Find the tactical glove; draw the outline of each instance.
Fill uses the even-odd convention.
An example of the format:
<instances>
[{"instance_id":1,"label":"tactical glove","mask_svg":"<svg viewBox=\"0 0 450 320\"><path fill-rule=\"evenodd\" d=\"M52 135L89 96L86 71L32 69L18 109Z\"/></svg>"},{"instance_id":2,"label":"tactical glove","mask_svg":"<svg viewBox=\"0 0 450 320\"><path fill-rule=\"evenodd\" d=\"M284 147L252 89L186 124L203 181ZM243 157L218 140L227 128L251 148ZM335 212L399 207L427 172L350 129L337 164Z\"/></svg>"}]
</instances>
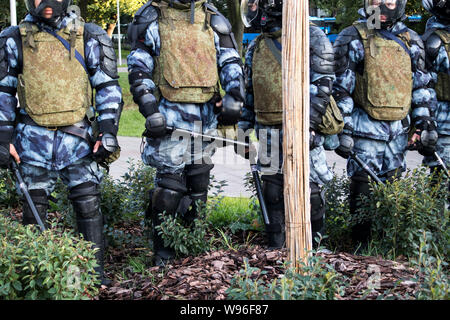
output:
<instances>
[{"instance_id":1,"label":"tactical glove","mask_svg":"<svg viewBox=\"0 0 450 320\"><path fill-rule=\"evenodd\" d=\"M241 114L243 105L243 101L238 99L241 98L236 98L231 95L227 93L222 100L223 103L219 113L218 120L220 124L226 126L230 126L235 124L239 121Z\"/></svg>"},{"instance_id":2,"label":"tactical glove","mask_svg":"<svg viewBox=\"0 0 450 320\"><path fill-rule=\"evenodd\" d=\"M417 129L415 133L420 135L420 140L415 143L414 147L421 155L426 156L431 156L435 153L436 145L438 139L438 135L434 121L426 119L422 121L421 120L419 125L415 125Z\"/></svg>"},{"instance_id":3,"label":"tactical glove","mask_svg":"<svg viewBox=\"0 0 450 320\"><path fill-rule=\"evenodd\" d=\"M11 158L9 144L1 143L0 144L0 168L7 169L11 160Z\"/></svg>"},{"instance_id":4,"label":"tactical glove","mask_svg":"<svg viewBox=\"0 0 450 320\"><path fill-rule=\"evenodd\" d=\"M113 135L109 133L105 133L98 137L97 141L101 141L101 145L96 153L93 154L94 160L98 163L106 163L108 164L112 162L117 159L111 159L110 161L110 157L120 149L117 138Z\"/></svg>"},{"instance_id":5,"label":"tactical glove","mask_svg":"<svg viewBox=\"0 0 450 320\"><path fill-rule=\"evenodd\" d=\"M145 125L146 130L144 134L146 137L153 138L158 138L164 136L166 133L166 120L164 115L158 112L156 112L147 117Z\"/></svg>"},{"instance_id":6,"label":"tactical glove","mask_svg":"<svg viewBox=\"0 0 450 320\"><path fill-rule=\"evenodd\" d=\"M343 134L339 136L339 146L335 151L338 155L346 159L350 156L354 146L354 142L353 138L349 135L345 134Z\"/></svg>"}]
</instances>

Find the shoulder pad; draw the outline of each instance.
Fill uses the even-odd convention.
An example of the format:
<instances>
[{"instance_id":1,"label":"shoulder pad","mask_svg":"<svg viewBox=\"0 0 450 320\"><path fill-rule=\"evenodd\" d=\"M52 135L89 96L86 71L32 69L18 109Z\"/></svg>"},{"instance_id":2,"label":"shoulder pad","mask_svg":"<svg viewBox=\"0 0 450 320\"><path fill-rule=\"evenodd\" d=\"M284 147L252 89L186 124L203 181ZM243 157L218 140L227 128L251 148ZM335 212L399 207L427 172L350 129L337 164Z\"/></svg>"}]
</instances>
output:
<instances>
[{"instance_id":1,"label":"shoulder pad","mask_svg":"<svg viewBox=\"0 0 450 320\"><path fill-rule=\"evenodd\" d=\"M219 13L220 14L214 14L211 16L211 20L210 24L214 31L221 34L226 35L230 34L232 31L232 27L230 23L223 15Z\"/></svg>"},{"instance_id":2,"label":"shoulder pad","mask_svg":"<svg viewBox=\"0 0 450 320\"><path fill-rule=\"evenodd\" d=\"M214 31L218 34L220 41L220 46L226 48L233 48L237 50L238 48L234 35L232 31L232 27L229 21L213 6L205 2L205 10L214 12L212 13L210 21L210 25Z\"/></svg>"},{"instance_id":3,"label":"shoulder pad","mask_svg":"<svg viewBox=\"0 0 450 320\"><path fill-rule=\"evenodd\" d=\"M115 51L113 45L112 40L102 28L97 25L92 23L85 24L85 42L92 38L99 42L100 52L100 66L102 71L109 76L114 79L118 79L117 68L117 59Z\"/></svg>"},{"instance_id":4,"label":"shoulder pad","mask_svg":"<svg viewBox=\"0 0 450 320\"><path fill-rule=\"evenodd\" d=\"M408 28L408 32L410 36L410 39L409 44L418 46L420 48L420 52L419 56L415 59L415 69L418 70L425 72L426 68L426 58L425 47L421 37L414 31Z\"/></svg>"},{"instance_id":5,"label":"shoulder pad","mask_svg":"<svg viewBox=\"0 0 450 320\"><path fill-rule=\"evenodd\" d=\"M86 23L84 27L85 28L85 32L92 36L98 36L104 34L105 32L101 27L94 23Z\"/></svg>"},{"instance_id":6,"label":"shoulder pad","mask_svg":"<svg viewBox=\"0 0 450 320\"><path fill-rule=\"evenodd\" d=\"M8 73L8 66L6 50L6 43L9 38L13 38L16 41L17 45L21 47L21 43L20 39L21 39L19 27L17 26L12 26L7 28L0 33L0 79L3 79Z\"/></svg>"},{"instance_id":7,"label":"shoulder pad","mask_svg":"<svg viewBox=\"0 0 450 320\"><path fill-rule=\"evenodd\" d=\"M311 57L310 59L311 63L311 67L315 72L323 74L334 74L334 55L333 48L329 40L325 34L320 28L315 26L310 26L310 38L311 36L310 45Z\"/></svg>"},{"instance_id":8,"label":"shoulder pad","mask_svg":"<svg viewBox=\"0 0 450 320\"><path fill-rule=\"evenodd\" d=\"M442 40L437 34L433 33L425 40L423 41L426 41L424 45L425 45L425 49L427 61L433 62L435 60L439 53L440 47L443 45Z\"/></svg>"},{"instance_id":9,"label":"shoulder pad","mask_svg":"<svg viewBox=\"0 0 450 320\"><path fill-rule=\"evenodd\" d=\"M338 36L336 40L333 45L334 54L335 62L335 72L340 73L344 72L349 66L349 60L348 53L349 49L348 47L350 42L360 38L359 32L357 30L353 25L344 29Z\"/></svg>"},{"instance_id":10,"label":"shoulder pad","mask_svg":"<svg viewBox=\"0 0 450 320\"><path fill-rule=\"evenodd\" d=\"M132 23L129 24L127 34L127 39L131 46L132 51L139 44L139 40L145 39L145 34L147 29L150 24L158 19L159 14L156 8L152 4L152 0L150 0L139 9L136 13L133 19Z\"/></svg>"},{"instance_id":11,"label":"shoulder pad","mask_svg":"<svg viewBox=\"0 0 450 320\"><path fill-rule=\"evenodd\" d=\"M137 23L139 24L146 23L150 23L154 21L158 18L158 12L156 8L152 5L153 0L150 0L141 7L136 13L133 20L133 23Z\"/></svg>"}]
</instances>

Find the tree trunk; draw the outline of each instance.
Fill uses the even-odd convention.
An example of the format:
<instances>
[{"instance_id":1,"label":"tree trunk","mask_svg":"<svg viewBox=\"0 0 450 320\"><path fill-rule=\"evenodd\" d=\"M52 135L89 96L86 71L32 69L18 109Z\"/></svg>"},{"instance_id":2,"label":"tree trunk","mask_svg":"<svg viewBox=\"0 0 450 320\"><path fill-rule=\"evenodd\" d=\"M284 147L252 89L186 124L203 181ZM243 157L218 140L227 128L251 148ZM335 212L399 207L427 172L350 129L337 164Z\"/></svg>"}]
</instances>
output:
<instances>
[{"instance_id":1,"label":"tree trunk","mask_svg":"<svg viewBox=\"0 0 450 320\"><path fill-rule=\"evenodd\" d=\"M241 21L240 8L240 1L238 0L227 0L227 5L229 9L229 16L230 22L232 26L232 30L234 34L238 47L238 51L241 56L242 52L242 46L244 26L242 20Z\"/></svg>"},{"instance_id":2,"label":"tree trunk","mask_svg":"<svg viewBox=\"0 0 450 320\"><path fill-rule=\"evenodd\" d=\"M85 21L87 17L87 12L88 0L79 0L78 3L78 5L80 9L81 13L81 16Z\"/></svg>"},{"instance_id":3,"label":"tree trunk","mask_svg":"<svg viewBox=\"0 0 450 320\"><path fill-rule=\"evenodd\" d=\"M107 29L107 33L110 38L112 38L113 33L116 26L116 23L110 23L109 25L108 23Z\"/></svg>"},{"instance_id":4,"label":"tree trunk","mask_svg":"<svg viewBox=\"0 0 450 320\"><path fill-rule=\"evenodd\" d=\"M284 191L286 234L286 244L289 254L289 259L295 267L299 268L299 260L306 262L308 252L312 247L312 239L310 217L310 195L309 178L310 174L309 161L309 107L310 101L309 76L309 11L308 0L299 0L295 1L284 1L283 10L282 58L283 74L282 78L283 84L283 108L284 112L283 121Z\"/></svg>"}]
</instances>

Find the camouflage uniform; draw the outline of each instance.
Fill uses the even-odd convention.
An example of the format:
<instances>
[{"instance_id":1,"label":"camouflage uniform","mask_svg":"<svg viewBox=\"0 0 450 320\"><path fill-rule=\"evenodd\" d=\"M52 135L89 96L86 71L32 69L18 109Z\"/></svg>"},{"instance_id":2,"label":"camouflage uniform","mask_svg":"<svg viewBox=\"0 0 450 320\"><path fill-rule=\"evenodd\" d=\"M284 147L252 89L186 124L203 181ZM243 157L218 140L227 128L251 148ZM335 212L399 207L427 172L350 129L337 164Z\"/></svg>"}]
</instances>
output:
<instances>
[{"instance_id":1,"label":"camouflage uniform","mask_svg":"<svg viewBox=\"0 0 450 320\"><path fill-rule=\"evenodd\" d=\"M24 60L22 38L19 27L9 27L0 34L0 65L7 68L0 68L0 142L13 143L21 160L19 167L34 202L42 219L46 218L48 206L48 197L54 189L57 178L61 178L63 182L69 189L69 197L73 204L77 219L78 229L86 239L95 243L100 249L97 253L100 274L103 282L103 219L99 208L100 202L98 186L102 178L102 174L92 152L93 142L79 136L68 133L59 127L53 128L38 125L26 112L24 106L17 110L16 94L18 83L18 76L23 73L22 63L26 63L29 69L31 60ZM87 69L82 75L88 77L90 86L96 89L95 102L99 132L105 135L110 134L116 136L122 103L122 93L117 81L117 72L116 59L111 41L104 30L93 24L85 24L84 35L81 39L84 43L84 62ZM57 32L72 23L78 17L72 13L63 18L55 28L42 22L29 13L23 21L50 32ZM27 203L23 201L24 209L23 224L34 224L36 221ZM54 83L47 83L47 88L43 86L36 90L37 97L42 89L42 95L53 90ZM93 132L87 119L80 128L91 136ZM52 68L52 77L58 80L67 78L67 74L58 76L58 71ZM38 54L52 56L51 52L38 51ZM63 89L68 90L75 84L67 83ZM59 48L60 51L67 52L64 58L69 57L69 51ZM47 65L51 68L55 60L49 60ZM54 47L63 45L55 39Z\"/></svg>"},{"instance_id":2,"label":"camouflage uniform","mask_svg":"<svg viewBox=\"0 0 450 320\"><path fill-rule=\"evenodd\" d=\"M433 86L438 82L438 74L441 73L449 75L450 73L450 58L444 44L432 30L441 30L450 33L450 26L439 21L438 21L436 17L433 17L428 20L426 28L426 33L431 32L424 41L427 54L427 67L431 75ZM437 131L439 135L436 147L436 151L447 165L450 165L450 101L446 100L438 100L437 104L433 104L432 112L434 117L437 122ZM425 156L423 163L432 168L437 167L438 164L434 156ZM436 49L433 42L439 42L440 46Z\"/></svg>"},{"instance_id":3,"label":"camouflage uniform","mask_svg":"<svg viewBox=\"0 0 450 320\"><path fill-rule=\"evenodd\" d=\"M365 49L362 39L356 28L352 25L342 31L334 44L336 63L336 78L333 88L333 94L344 117L345 124L343 135L351 136L354 141L353 151L383 180L390 179L406 169L405 157L408 143L408 132L411 125L418 127L430 117L429 105L433 103L433 90L426 88L432 78L424 70L424 53L423 44L419 36L413 31L407 28L402 22L397 21L388 30L393 34L399 34L399 32L407 32L410 37L409 45L412 73L411 112L402 120L389 121L374 119L360 106L355 101L357 78L364 73ZM350 204L351 212L355 213L359 203L357 199L361 193L369 194L368 174L350 157L347 163L347 173L352 179L350 194ZM365 243L370 229L370 225L366 224L360 230L356 226L354 232L354 239ZM391 69L387 68L383 71L390 72L394 69L397 62L396 58L385 57L385 62L394 65ZM395 96L403 87L410 84L405 81L394 88L390 96ZM381 83L373 87L382 87Z\"/></svg>"},{"instance_id":4,"label":"camouflage uniform","mask_svg":"<svg viewBox=\"0 0 450 320\"><path fill-rule=\"evenodd\" d=\"M204 28L195 35L181 31L174 33L163 33L162 27L166 28L167 22L164 14L159 15L162 10L170 10L171 15L180 15L177 11L186 12L184 20L173 22L173 28L178 28L189 19L190 4L186 4L182 1L163 1L155 3L149 0L137 13L134 20L128 31L132 44L132 50L128 58L128 66L131 91L140 111L147 120L147 133L150 119L156 115L164 122L163 126L171 127L215 135L220 112L215 107L217 96L199 103L194 101L201 98L202 93L191 95L191 98L182 98L177 101L173 101L184 88L176 90L172 87L170 95L163 93L163 84L157 85L160 78L159 63L170 54L175 55L175 49L182 52L187 49L173 44L175 37L188 46L205 36L202 32L211 32L211 38L206 38L213 41L214 52L200 60L215 61L213 69L206 71L206 77L216 72L222 88L226 93L243 98L243 87L243 76L241 59L237 51L229 22L214 8L200 0L195 3L195 18L193 22L201 22L206 26L205 15L212 13L210 26ZM152 193L147 218L152 219L154 228L161 223L157 214L164 211L168 214L180 213L189 224L198 214L197 201L206 202L210 171L213 167L210 159L215 150L209 142L202 142L198 148L195 140L185 136L181 140L175 139L162 128L162 135L147 137L141 160L146 164L157 169L156 188ZM162 264L173 257L173 250L164 246L161 238L154 229L153 244L156 253L155 260L156 264ZM193 65L179 65L178 70L171 66L165 65L164 77L170 71L178 72L181 76L177 81L186 81L191 78L198 78L199 70ZM191 55L201 54L207 49L197 46L192 51L183 53L178 60L191 59ZM168 46L176 47L169 51ZM165 34L165 43L161 33ZM192 209L187 209L192 202ZM164 45L167 55L163 53ZM171 95L174 99L166 98Z\"/></svg>"},{"instance_id":5,"label":"camouflage uniform","mask_svg":"<svg viewBox=\"0 0 450 320\"><path fill-rule=\"evenodd\" d=\"M245 59L246 93L246 100L242 115L238 125L239 129L246 131L255 129L259 142L258 159L258 165L262 174L264 194L268 207L271 223L276 226L266 227L269 237L269 246L279 246L281 242L270 238L280 230L284 230L283 175L282 167L283 163L283 133L281 123L277 125L270 125L262 124L255 109L254 84L253 74L254 54L260 42L256 39L250 43ZM332 150L338 146L337 136L324 136L317 132L310 148L310 170L312 230L314 239L318 232L323 233L323 223L325 206L324 191L319 187L328 183L333 177L332 173L327 166L325 149ZM332 82L334 80L332 47L325 35L318 27L311 26L311 69L310 74L311 80L310 91L312 101L319 96L319 88L321 80ZM316 60L320 60L324 69L320 70L313 65ZM277 192L271 191L271 185L278 185ZM271 99L278 101L276 97L265 97L264 101ZM331 93L331 85L328 97ZM271 114L271 118L277 117Z\"/></svg>"}]
</instances>

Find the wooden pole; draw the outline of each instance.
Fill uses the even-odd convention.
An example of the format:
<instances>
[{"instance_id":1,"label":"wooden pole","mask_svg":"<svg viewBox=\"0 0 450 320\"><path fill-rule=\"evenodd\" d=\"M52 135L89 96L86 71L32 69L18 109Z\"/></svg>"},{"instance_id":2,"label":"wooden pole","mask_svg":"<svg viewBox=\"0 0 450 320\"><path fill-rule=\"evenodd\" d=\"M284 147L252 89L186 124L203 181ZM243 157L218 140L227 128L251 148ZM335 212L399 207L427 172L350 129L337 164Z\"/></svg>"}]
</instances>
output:
<instances>
[{"instance_id":1,"label":"wooden pole","mask_svg":"<svg viewBox=\"0 0 450 320\"><path fill-rule=\"evenodd\" d=\"M289 259L297 269L299 265L299 260L306 262L308 252L312 247L312 241L310 217L309 156L309 106L310 102L309 73L309 0L296 0L294 1L284 1L283 8L282 58L283 72L283 107L284 113L283 122L284 192L286 231L286 244L289 254Z\"/></svg>"}]
</instances>

